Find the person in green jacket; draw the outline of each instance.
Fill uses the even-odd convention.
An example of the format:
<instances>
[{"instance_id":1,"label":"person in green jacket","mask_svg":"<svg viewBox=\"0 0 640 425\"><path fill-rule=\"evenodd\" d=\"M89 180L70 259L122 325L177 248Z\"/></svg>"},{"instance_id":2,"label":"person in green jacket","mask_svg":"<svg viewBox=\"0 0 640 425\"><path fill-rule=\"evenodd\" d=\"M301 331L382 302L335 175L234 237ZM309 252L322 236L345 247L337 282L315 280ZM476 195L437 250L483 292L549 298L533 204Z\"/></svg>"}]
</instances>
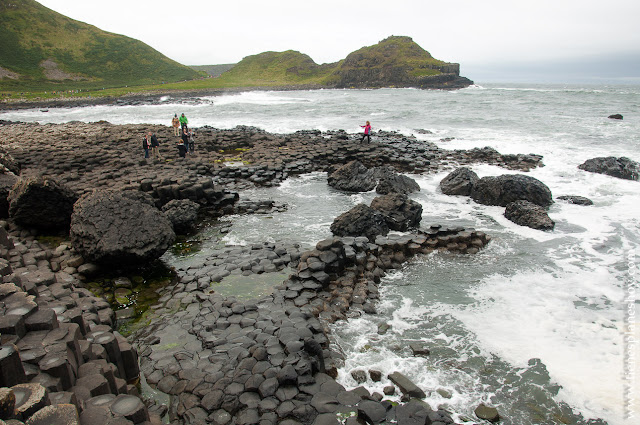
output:
<instances>
[{"instance_id":1,"label":"person in green jacket","mask_svg":"<svg viewBox=\"0 0 640 425\"><path fill-rule=\"evenodd\" d=\"M187 128L188 120L184 113L182 113L179 119L180 124L183 131Z\"/></svg>"}]
</instances>

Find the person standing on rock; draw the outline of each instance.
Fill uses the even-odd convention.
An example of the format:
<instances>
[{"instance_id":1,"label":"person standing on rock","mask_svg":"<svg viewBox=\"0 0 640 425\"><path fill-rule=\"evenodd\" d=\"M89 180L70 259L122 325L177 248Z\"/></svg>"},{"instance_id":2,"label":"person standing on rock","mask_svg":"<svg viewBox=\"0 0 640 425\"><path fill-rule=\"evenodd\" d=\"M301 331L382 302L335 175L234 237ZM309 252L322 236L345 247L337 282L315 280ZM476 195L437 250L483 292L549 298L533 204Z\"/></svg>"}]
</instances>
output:
<instances>
[{"instance_id":1,"label":"person standing on rock","mask_svg":"<svg viewBox=\"0 0 640 425\"><path fill-rule=\"evenodd\" d=\"M177 145L179 153L179 156L183 158L185 157L188 150L189 138L189 136L187 128L183 127L182 132L181 140Z\"/></svg>"},{"instance_id":2,"label":"person standing on rock","mask_svg":"<svg viewBox=\"0 0 640 425\"><path fill-rule=\"evenodd\" d=\"M144 157L147 158L149 158L149 151L151 147L151 133L150 133L144 137L143 140Z\"/></svg>"},{"instance_id":3,"label":"person standing on rock","mask_svg":"<svg viewBox=\"0 0 640 425\"><path fill-rule=\"evenodd\" d=\"M182 113L179 119L179 121L181 125L183 131L187 128L188 124L188 120L184 113Z\"/></svg>"},{"instance_id":4,"label":"person standing on rock","mask_svg":"<svg viewBox=\"0 0 640 425\"><path fill-rule=\"evenodd\" d=\"M157 159L159 158L159 143L157 138L155 134L151 134L153 133L151 132L148 133L148 138L149 138L152 151L152 156Z\"/></svg>"},{"instance_id":5,"label":"person standing on rock","mask_svg":"<svg viewBox=\"0 0 640 425\"><path fill-rule=\"evenodd\" d=\"M369 121L366 121L366 125L360 127L364 128L364 133L362 137L361 142L363 142L366 136L367 140L367 143L370 143L370 138L371 126Z\"/></svg>"},{"instance_id":6,"label":"person standing on rock","mask_svg":"<svg viewBox=\"0 0 640 425\"><path fill-rule=\"evenodd\" d=\"M172 120L172 125L174 129L174 136L179 136L179 130L178 130L180 126L180 121L177 115L178 114L175 114Z\"/></svg>"}]
</instances>

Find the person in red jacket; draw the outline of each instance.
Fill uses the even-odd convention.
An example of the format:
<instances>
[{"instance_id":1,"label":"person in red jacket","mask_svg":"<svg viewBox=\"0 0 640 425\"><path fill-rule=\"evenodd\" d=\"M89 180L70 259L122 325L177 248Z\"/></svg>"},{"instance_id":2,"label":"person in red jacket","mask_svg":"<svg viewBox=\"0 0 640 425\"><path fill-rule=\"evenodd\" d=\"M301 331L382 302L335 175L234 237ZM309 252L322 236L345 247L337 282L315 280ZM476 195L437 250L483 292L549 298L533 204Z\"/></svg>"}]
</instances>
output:
<instances>
[{"instance_id":1,"label":"person in red jacket","mask_svg":"<svg viewBox=\"0 0 640 425\"><path fill-rule=\"evenodd\" d=\"M370 143L370 136L371 128L372 128L369 121L366 121L366 125L360 127L364 128L364 133L362 137L361 142L363 142L366 136L367 140L367 143Z\"/></svg>"}]
</instances>

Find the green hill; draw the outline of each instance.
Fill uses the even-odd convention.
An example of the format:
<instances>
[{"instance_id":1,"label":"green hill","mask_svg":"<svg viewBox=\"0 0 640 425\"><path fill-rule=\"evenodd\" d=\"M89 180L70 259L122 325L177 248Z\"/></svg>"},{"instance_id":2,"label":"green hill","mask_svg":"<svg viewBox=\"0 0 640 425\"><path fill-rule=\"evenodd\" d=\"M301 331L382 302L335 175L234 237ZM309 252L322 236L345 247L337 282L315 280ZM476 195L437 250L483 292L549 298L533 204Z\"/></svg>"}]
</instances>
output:
<instances>
[{"instance_id":1,"label":"green hill","mask_svg":"<svg viewBox=\"0 0 640 425\"><path fill-rule=\"evenodd\" d=\"M128 37L103 31L95 27L69 18L45 7L33 0L1 0L0 6L0 86L5 89L27 87L32 90L43 89L89 88L160 83L198 78L201 74L168 58L144 43Z\"/></svg>"},{"instance_id":2,"label":"green hill","mask_svg":"<svg viewBox=\"0 0 640 425\"><path fill-rule=\"evenodd\" d=\"M391 36L375 45L362 48L349 54L345 59L335 63L318 65L308 56L297 51L267 52L246 57L230 70L222 74L216 83L220 86L251 86L316 85L327 87L364 87L368 88L388 87L455 88L471 85L471 81L459 75L459 64L447 63L433 57L409 37L399 36Z\"/></svg>"}]
</instances>

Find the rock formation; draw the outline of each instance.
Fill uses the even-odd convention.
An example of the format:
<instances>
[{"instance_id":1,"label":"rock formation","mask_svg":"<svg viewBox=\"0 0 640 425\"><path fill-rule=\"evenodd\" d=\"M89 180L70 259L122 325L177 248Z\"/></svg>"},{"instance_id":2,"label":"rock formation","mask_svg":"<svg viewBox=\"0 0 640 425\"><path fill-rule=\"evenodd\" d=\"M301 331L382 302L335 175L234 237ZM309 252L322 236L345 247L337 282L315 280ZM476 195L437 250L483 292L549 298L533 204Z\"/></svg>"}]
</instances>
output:
<instances>
[{"instance_id":1,"label":"rock formation","mask_svg":"<svg viewBox=\"0 0 640 425\"><path fill-rule=\"evenodd\" d=\"M440 183L440 187L443 193L447 195L461 195L470 196L474 185L479 179L478 175L467 167L461 167L448 174Z\"/></svg>"},{"instance_id":2,"label":"rock formation","mask_svg":"<svg viewBox=\"0 0 640 425\"><path fill-rule=\"evenodd\" d=\"M551 205L553 201L550 189L542 182L532 177L519 174L510 174L494 177L484 177L475 182L471 192L471 196L476 202L487 205L496 205L505 206L512 202L519 200L526 200L543 207Z\"/></svg>"},{"instance_id":3,"label":"rock formation","mask_svg":"<svg viewBox=\"0 0 640 425\"><path fill-rule=\"evenodd\" d=\"M599 157L590 159L578 166L579 169L594 173L603 174L623 179L632 180L639 180L640 176L640 163L632 160L626 157L614 157Z\"/></svg>"},{"instance_id":4,"label":"rock formation","mask_svg":"<svg viewBox=\"0 0 640 425\"><path fill-rule=\"evenodd\" d=\"M399 193L393 193L374 198L369 207L379 212L384 216L386 223L390 230L402 231L406 231L410 228L414 228L418 226L422 217L422 205L415 201L409 199L407 195Z\"/></svg>"},{"instance_id":5,"label":"rock formation","mask_svg":"<svg viewBox=\"0 0 640 425\"><path fill-rule=\"evenodd\" d=\"M524 200L518 200L507 205L505 211L504 216L516 224L533 228L539 230L554 230L555 222L549 218L548 214L544 208L531 202Z\"/></svg>"}]
</instances>

